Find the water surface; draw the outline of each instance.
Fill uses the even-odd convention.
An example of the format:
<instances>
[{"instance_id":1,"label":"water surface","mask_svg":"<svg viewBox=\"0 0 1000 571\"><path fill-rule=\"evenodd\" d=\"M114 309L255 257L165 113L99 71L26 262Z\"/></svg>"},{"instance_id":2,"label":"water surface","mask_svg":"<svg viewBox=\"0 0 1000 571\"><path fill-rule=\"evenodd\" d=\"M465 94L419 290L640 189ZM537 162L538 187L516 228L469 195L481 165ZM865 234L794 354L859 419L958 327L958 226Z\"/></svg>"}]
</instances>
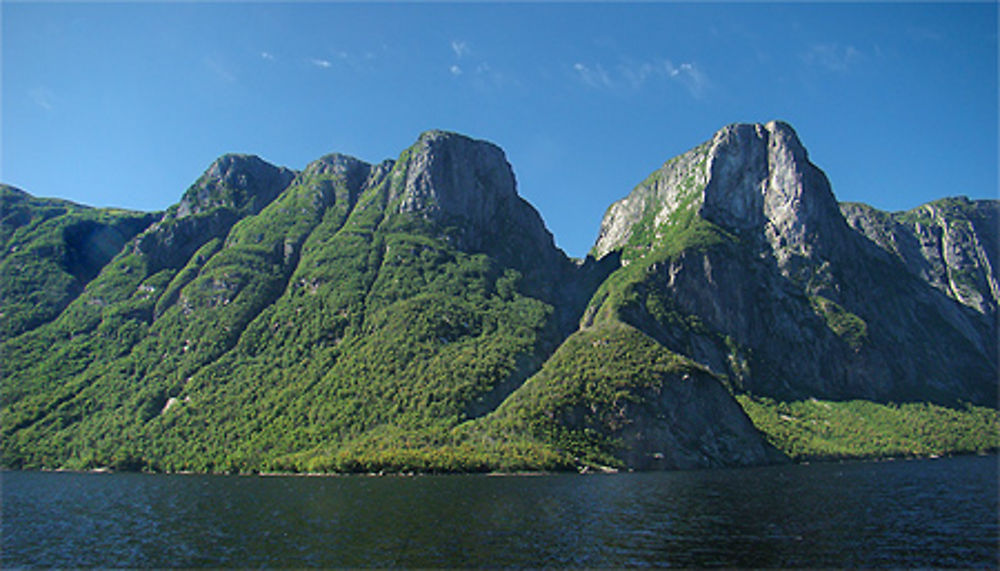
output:
<instances>
[{"instance_id":1,"label":"water surface","mask_svg":"<svg viewBox=\"0 0 1000 571\"><path fill-rule=\"evenodd\" d=\"M604 475L356 477L288 477L8 472L2 474L2 566L106 566L125 567L266 566L379 567L626 566L793 566L998 567L998 515L997 456L875 463L822 464L731 470Z\"/></svg>"}]
</instances>

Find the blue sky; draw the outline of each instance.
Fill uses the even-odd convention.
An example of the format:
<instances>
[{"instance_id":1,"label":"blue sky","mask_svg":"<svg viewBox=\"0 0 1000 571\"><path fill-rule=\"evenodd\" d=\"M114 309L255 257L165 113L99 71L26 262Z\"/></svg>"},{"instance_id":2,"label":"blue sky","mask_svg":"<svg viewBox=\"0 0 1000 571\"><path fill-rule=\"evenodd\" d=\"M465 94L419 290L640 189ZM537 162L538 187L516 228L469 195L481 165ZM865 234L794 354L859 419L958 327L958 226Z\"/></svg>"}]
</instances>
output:
<instances>
[{"instance_id":1,"label":"blue sky","mask_svg":"<svg viewBox=\"0 0 1000 571\"><path fill-rule=\"evenodd\" d=\"M297 170L326 153L343 152L373 163L396 156L426 130L438 127L493 141L504 149L518 179L519 192L539 210L559 245L572 255L584 255L594 240L605 209L668 159L704 141L725 124L782 119L792 124L841 201L862 201L887 210L904 210L945 195L996 198L998 186L997 3L961 4L676 4L459 3L359 4L302 2L265 3L36 3L2 2L2 129L0 179L39 196L60 197L87 204L149 210L166 209L221 153L246 152Z\"/></svg>"}]
</instances>

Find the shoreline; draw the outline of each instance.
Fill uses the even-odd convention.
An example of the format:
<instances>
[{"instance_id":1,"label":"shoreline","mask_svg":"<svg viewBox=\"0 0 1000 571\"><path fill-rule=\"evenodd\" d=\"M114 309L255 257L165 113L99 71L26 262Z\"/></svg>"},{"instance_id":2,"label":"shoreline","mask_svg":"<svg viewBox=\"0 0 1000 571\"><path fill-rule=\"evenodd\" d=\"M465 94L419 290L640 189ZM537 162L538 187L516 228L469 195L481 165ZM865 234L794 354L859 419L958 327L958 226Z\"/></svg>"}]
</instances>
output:
<instances>
[{"instance_id":1,"label":"shoreline","mask_svg":"<svg viewBox=\"0 0 1000 571\"><path fill-rule=\"evenodd\" d=\"M0 474L7 472L38 472L84 474L139 474L162 475L200 476L279 477L299 477L308 478L331 477L391 477L402 478L432 476L530 477L569 475L583 476L665 472L687 472L729 470L751 468L764 468L774 466L808 466L814 464L879 463L902 461L931 460L972 456L1000 456L1000 450L976 452L961 452L937 454L875 457L810 458L779 463L743 466L666 470L646 470L616 469L607 467L591 468L585 466L576 469L552 471L540 470L496 471L484 472L430 472L416 471L394 472L385 471L377 472L299 472L277 471L242 472L201 472L186 470L174 471L115 470L108 467L100 467L91 469L45 468L16 469L8 468L0 468Z\"/></svg>"}]
</instances>

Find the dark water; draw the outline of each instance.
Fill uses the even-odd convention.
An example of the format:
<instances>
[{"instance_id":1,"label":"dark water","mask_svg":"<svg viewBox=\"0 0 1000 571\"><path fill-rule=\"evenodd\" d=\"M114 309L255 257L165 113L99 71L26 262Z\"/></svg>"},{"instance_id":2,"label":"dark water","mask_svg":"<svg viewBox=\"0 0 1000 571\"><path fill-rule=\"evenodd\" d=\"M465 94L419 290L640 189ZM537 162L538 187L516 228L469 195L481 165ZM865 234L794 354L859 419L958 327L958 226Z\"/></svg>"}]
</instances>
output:
<instances>
[{"instance_id":1,"label":"dark water","mask_svg":"<svg viewBox=\"0 0 1000 571\"><path fill-rule=\"evenodd\" d=\"M996 567L998 563L998 513L997 456L880 463L821 464L738 470L579 476L265 477L7 472L2 474L2 566L159 566L312 566L335 567L380 566L430 567L573 566L603 567L640 566L793 566Z\"/></svg>"}]
</instances>

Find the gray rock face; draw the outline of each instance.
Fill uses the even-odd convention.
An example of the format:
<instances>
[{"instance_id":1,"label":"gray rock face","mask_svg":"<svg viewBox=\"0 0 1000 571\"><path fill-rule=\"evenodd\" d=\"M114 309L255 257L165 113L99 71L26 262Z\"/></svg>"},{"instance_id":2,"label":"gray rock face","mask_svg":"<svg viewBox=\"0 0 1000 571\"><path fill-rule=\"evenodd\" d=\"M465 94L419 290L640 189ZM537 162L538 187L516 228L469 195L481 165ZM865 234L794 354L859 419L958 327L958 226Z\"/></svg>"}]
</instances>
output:
<instances>
[{"instance_id":1,"label":"gray rock face","mask_svg":"<svg viewBox=\"0 0 1000 571\"><path fill-rule=\"evenodd\" d=\"M442 131L430 131L422 135L411 151L405 175L405 183L399 209L403 212L421 212L431 216L438 215L463 217L483 227L487 226L496 212L504 210L505 203L516 197L514 176L502 150L489 143Z\"/></svg>"},{"instance_id":2,"label":"gray rock face","mask_svg":"<svg viewBox=\"0 0 1000 571\"><path fill-rule=\"evenodd\" d=\"M765 124L737 124L728 126L716 133L712 140L668 162L622 200L612 205L602 222L600 235L592 251L597 258L624 246L645 213L655 211L654 225L658 227L667 222L680 208L695 209L700 217L743 235L753 234L758 246L771 252L782 268L792 265L795 258L812 256L818 247L818 254L829 255L827 245L843 241L850 230L837 213L837 204L824 173L808 160L808 155L793 129L785 123L775 121Z\"/></svg>"},{"instance_id":3,"label":"gray rock face","mask_svg":"<svg viewBox=\"0 0 1000 571\"><path fill-rule=\"evenodd\" d=\"M624 443L622 459L629 468L643 470L697 469L771 464L785 460L782 454L768 445L732 397L716 379L704 374L693 374L666 385L664 389L647 397L651 401L644 405L624 404L623 415L631 420L613 435Z\"/></svg>"},{"instance_id":4,"label":"gray rock face","mask_svg":"<svg viewBox=\"0 0 1000 571\"><path fill-rule=\"evenodd\" d=\"M665 223L673 213L681 209L698 209L703 202L702 193L709 179L707 164L710 143L706 143L670 160L636 187L629 195L611 205L602 220L598 238L591 252L595 258L601 259L611 252L623 248L644 216L653 215L656 226Z\"/></svg>"},{"instance_id":5,"label":"gray rock face","mask_svg":"<svg viewBox=\"0 0 1000 571\"><path fill-rule=\"evenodd\" d=\"M290 184L296 173L289 169L272 165L253 155L227 154L214 161L193 186L185 193L177 208L176 217L181 218L206 211L221 206L248 213L256 214Z\"/></svg>"},{"instance_id":6,"label":"gray rock face","mask_svg":"<svg viewBox=\"0 0 1000 571\"><path fill-rule=\"evenodd\" d=\"M732 125L720 131L713 139L708 162L709 182L704 191L704 202L700 213L703 218L742 233L763 231L767 246L777 259L779 267L791 272L789 267L795 257L828 256L836 243L847 240L848 228L837 214L837 204L824 173L809 161L807 153L791 126L780 122L771 122L764 125Z\"/></svg>"},{"instance_id":7,"label":"gray rock face","mask_svg":"<svg viewBox=\"0 0 1000 571\"><path fill-rule=\"evenodd\" d=\"M431 131L421 135L416 143L402 155L389 176L389 206L397 214L416 217L437 225L458 248L468 252L489 254L504 264L522 273L524 286L529 293L556 306L557 320L564 335L573 330L587 301L601 279L609 273L616 262L575 264L555 245L554 240L535 208L518 195L514 174L502 150L494 144L443 131Z\"/></svg>"},{"instance_id":8,"label":"gray rock face","mask_svg":"<svg viewBox=\"0 0 1000 571\"><path fill-rule=\"evenodd\" d=\"M153 271L167 267L177 268L183 265L196 250L211 239L224 237L236 222L245 216L258 213L278 196L295 179L295 172L289 169L272 165L255 156L228 154L214 161L200 178L186 191L177 207L168 211L159 222L151 226L138 237L134 247L136 252L146 255Z\"/></svg>"},{"instance_id":9,"label":"gray rock face","mask_svg":"<svg viewBox=\"0 0 1000 571\"><path fill-rule=\"evenodd\" d=\"M535 209L517 194L514 174L502 150L490 143L443 131L431 131L421 135L417 142L400 161L393 175L393 193L389 196L390 204L398 203L398 212L416 214L443 226L456 228L458 247L472 251L490 251L510 240L520 243L534 253L549 259L558 254L553 239Z\"/></svg>"},{"instance_id":10,"label":"gray rock face","mask_svg":"<svg viewBox=\"0 0 1000 571\"><path fill-rule=\"evenodd\" d=\"M879 215L866 206L845 206L843 216L824 173L812 163L791 127L778 121L762 125L732 125L721 130L707 143L671 161L608 210L594 251L598 256L621 250L631 262L647 265L646 273L630 286L637 301L623 304L620 316L673 349L728 377L733 385L758 393L784 398L822 397L885 400L927 399L953 403L955 398L987 404L995 402L997 369L996 284L996 203L965 207L963 215L935 204L901 215ZM663 251L667 239L677 240L676 223L687 209L728 237L715 245L685 249L664 258L645 252Z\"/></svg>"},{"instance_id":11,"label":"gray rock face","mask_svg":"<svg viewBox=\"0 0 1000 571\"><path fill-rule=\"evenodd\" d=\"M933 202L907 212L888 214L862 204L841 204L841 210L850 225L904 265L909 272L953 299L987 316L995 316L1000 302L1000 288L996 264L1000 242L1000 202L988 200L974 201L961 197Z\"/></svg>"},{"instance_id":12,"label":"gray rock face","mask_svg":"<svg viewBox=\"0 0 1000 571\"><path fill-rule=\"evenodd\" d=\"M318 176L329 175L341 176L353 181L360 179L363 183L371 168L370 164L353 157L337 153L332 153L310 163L299 175L303 178L309 178Z\"/></svg>"},{"instance_id":13,"label":"gray rock face","mask_svg":"<svg viewBox=\"0 0 1000 571\"><path fill-rule=\"evenodd\" d=\"M292 182L289 186L297 184L308 184L314 193L314 207L327 207L337 203L345 205L353 205L362 191L372 185L373 175L377 175L379 179L384 176L380 169L383 165L376 167L351 156L336 153L330 154L310 163Z\"/></svg>"}]
</instances>

